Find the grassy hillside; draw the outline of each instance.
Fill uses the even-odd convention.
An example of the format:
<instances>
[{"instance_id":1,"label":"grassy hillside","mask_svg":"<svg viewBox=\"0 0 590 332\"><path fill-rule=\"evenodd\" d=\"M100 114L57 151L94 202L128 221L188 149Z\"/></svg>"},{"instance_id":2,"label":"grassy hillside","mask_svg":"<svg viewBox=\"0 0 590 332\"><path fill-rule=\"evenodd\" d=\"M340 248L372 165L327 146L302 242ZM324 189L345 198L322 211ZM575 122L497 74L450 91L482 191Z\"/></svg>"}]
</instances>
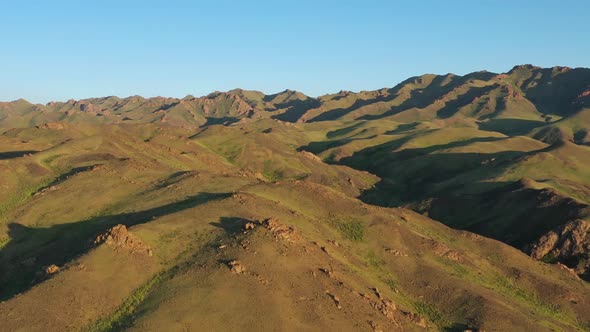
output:
<instances>
[{"instance_id":1,"label":"grassy hillside","mask_svg":"<svg viewBox=\"0 0 590 332\"><path fill-rule=\"evenodd\" d=\"M343 166L332 166L296 150L300 143L309 139L305 131L283 137L294 127L278 123L270 133L263 133L273 121L263 121L247 126L214 126L195 133L174 127L148 126L64 126L60 129L40 128L12 130L2 136L4 146L19 145L19 151L39 151L5 156L1 165L15 173L12 177L28 183L3 182L6 204L2 212L1 289L0 317L8 317L1 330L110 330L256 329L358 329L450 330L463 328L560 330L585 329L590 306L590 287L566 271L534 260L504 244L464 232L455 231L409 210L373 207L353 198L377 180L374 176ZM151 256L121 244L92 244L95 238L116 224L123 224L150 250ZM44 268L54 263L60 271L46 275ZM269 176L274 170L281 170L280 177ZM52 299L51 306L38 299Z\"/></svg>"},{"instance_id":2,"label":"grassy hillside","mask_svg":"<svg viewBox=\"0 0 590 332\"><path fill-rule=\"evenodd\" d=\"M590 227L589 114L590 69L543 68L524 65L503 74L477 72L463 76L427 74L409 79L392 88L354 93L348 91L312 98L291 89L272 95L238 89L199 97L172 98L110 97L35 105L22 100L0 103L0 303L0 331L31 330L36 331L287 330L448 331L479 330L590 331Z\"/></svg>"}]
</instances>

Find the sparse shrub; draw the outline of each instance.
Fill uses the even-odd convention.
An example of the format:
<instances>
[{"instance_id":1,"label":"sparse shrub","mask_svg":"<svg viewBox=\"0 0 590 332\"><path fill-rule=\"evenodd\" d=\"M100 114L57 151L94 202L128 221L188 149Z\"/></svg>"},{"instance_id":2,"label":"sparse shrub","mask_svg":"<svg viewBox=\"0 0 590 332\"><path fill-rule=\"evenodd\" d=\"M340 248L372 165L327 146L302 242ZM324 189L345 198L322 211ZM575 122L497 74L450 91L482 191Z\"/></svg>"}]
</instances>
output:
<instances>
[{"instance_id":1,"label":"sparse shrub","mask_svg":"<svg viewBox=\"0 0 590 332\"><path fill-rule=\"evenodd\" d=\"M338 217L331 214L328 221L331 224L336 227L344 238L353 241L363 241L365 233L365 228L363 222L358 219L350 217Z\"/></svg>"},{"instance_id":2,"label":"sparse shrub","mask_svg":"<svg viewBox=\"0 0 590 332\"><path fill-rule=\"evenodd\" d=\"M310 176L312 174L308 173L301 173L303 174L296 175L294 178L294 180L304 180Z\"/></svg>"},{"instance_id":3,"label":"sparse shrub","mask_svg":"<svg viewBox=\"0 0 590 332\"><path fill-rule=\"evenodd\" d=\"M586 331L590 331L590 320L586 321L580 321L578 322L578 326L581 330Z\"/></svg>"},{"instance_id":4,"label":"sparse shrub","mask_svg":"<svg viewBox=\"0 0 590 332\"><path fill-rule=\"evenodd\" d=\"M284 176L284 174L282 170L271 170L273 171L268 171L263 172L263 176L269 181L271 182L275 182L281 180Z\"/></svg>"},{"instance_id":5,"label":"sparse shrub","mask_svg":"<svg viewBox=\"0 0 590 332\"><path fill-rule=\"evenodd\" d=\"M379 269L381 268L383 263L381 259L372 251L369 251L367 254L366 259L368 264L373 267Z\"/></svg>"},{"instance_id":6,"label":"sparse shrub","mask_svg":"<svg viewBox=\"0 0 590 332\"><path fill-rule=\"evenodd\" d=\"M264 166L262 174L267 180L271 182L275 182L280 180L284 178L284 174L283 170L278 169L274 168L273 167L272 161L268 160L264 163Z\"/></svg>"},{"instance_id":7,"label":"sparse shrub","mask_svg":"<svg viewBox=\"0 0 590 332\"><path fill-rule=\"evenodd\" d=\"M391 278L388 278L384 281L392 291L397 291L397 285L395 281Z\"/></svg>"},{"instance_id":8,"label":"sparse shrub","mask_svg":"<svg viewBox=\"0 0 590 332\"><path fill-rule=\"evenodd\" d=\"M243 150L243 146L228 146L222 153L225 157L230 163L235 164L237 161L238 157L242 154Z\"/></svg>"},{"instance_id":9,"label":"sparse shrub","mask_svg":"<svg viewBox=\"0 0 590 332\"><path fill-rule=\"evenodd\" d=\"M353 241L362 241L364 237L364 225L358 220L354 219L340 223L338 227L339 229L346 239Z\"/></svg>"},{"instance_id":10,"label":"sparse shrub","mask_svg":"<svg viewBox=\"0 0 590 332\"><path fill-rule=\"evenodd\" d=\"M553 253L549 253L547 254L541 258L541 261L545 263L552 264L554 264L558 262L557 258L555 256Z\"/></svg>"}]
</instances>

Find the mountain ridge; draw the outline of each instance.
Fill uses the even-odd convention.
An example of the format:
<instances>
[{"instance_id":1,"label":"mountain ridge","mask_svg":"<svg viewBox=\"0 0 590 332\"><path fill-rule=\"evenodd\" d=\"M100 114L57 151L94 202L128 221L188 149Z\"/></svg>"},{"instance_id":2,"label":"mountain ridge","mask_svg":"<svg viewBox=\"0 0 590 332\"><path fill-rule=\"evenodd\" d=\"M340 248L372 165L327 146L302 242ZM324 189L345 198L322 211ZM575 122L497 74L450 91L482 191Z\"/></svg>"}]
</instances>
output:
<instances>
[{"instance_id":1,"label":"mountain ridge","mask_svg":"<svg viewBox=\"0 0 590 332\"><path fill-rule=\"evenodd\" d=\"M268 96L260 91L236 89L225 92L214 92L202 97L190 97L178 98L133 96L122 98L114 96L38 104L32 104L24 100L0 103L1 127L22 127L30 124L39 125L56 119L74 121L77 116L99 123L117 123L132 121L141 123L164 122L181 126L203 126L219 123L232 123L244 119L268 117L287 122L305 122L328 121L338 119L363 119L370 120L388 117L404 122L440 119L454 119L483 121L500 118L514 118L541 121L571 115L587 105L590 94L590 69L562 67L542 68L529 65L520 65L503 74L480 71L461 76L452 74L441 75L427 74L409 78L393 87L369 91L351 92L347 91L315 97L309 97L302 93L288 89ZM93 120L91 116L104 118Z\"/></svg>"},{"instance_id":2,"label":"mountain ridge","mask_svg":"<svg viewBox=\"0 0 590 332\"><path fill-rule=\"evenodd\" d=\"M22 101L26 102L32 105L41 106L47 106L50 104L64 103L96 99L108 99L112 98L122 100L122 99L139 98L146 100L151 99L159 99L166 98L179 100L188 98L190 99L207 97L213 94L239 92L249 92L262 94L266 96L279 95L283 93L293 92L302 93L296 90L287 89L274 93L267 94L259 90L251 90L240 88L234 88L227 91L215 91L197 97L191 94L189 94L184 97L166 97L161 95L149 97L145 97L138 94L126 96L111 95L102 97L95 97L76 99L71 98L66 100L52 100L45 103L39 103L31 102L24 98L20 98L10 101L8 100L0 101L0 104L12 103ZM326 96L335 95L344 92L359 94L365 92L371 92L394 88L396 86L401 85L415 79L427 76L439 76L443 77L448 76L464 77L476 74L502 75L502 73L495 73L484 69L461 75L450 73L443 74L427 73L410 77L402 81L391 88L382 88L374 90L364 90L356 91L340 90L339 92L331 93L329 92L315 97L306 95L308 98L319 99ZM590 67L575 67L563 66L543 67L530 64L523 64L519 65L515 65L504 74L509 74L520 69L532 70L530 69L563 70L569 71L572 70L590 70Z\"/></svg>"}]
</instances>

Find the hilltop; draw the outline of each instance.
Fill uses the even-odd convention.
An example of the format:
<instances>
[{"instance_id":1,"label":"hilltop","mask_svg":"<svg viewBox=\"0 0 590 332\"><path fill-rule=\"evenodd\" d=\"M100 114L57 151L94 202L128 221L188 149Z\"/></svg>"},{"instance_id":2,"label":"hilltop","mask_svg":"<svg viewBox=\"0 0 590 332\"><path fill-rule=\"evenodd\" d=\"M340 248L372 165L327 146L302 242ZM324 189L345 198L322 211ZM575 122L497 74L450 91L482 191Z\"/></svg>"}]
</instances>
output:
<instances>
[{"instance_id":1,"label":"hilltop","mask_svg":"<svg viewBox=\"0 0 590 332\"><path fill-rule=\"evenodd\" d=\"M0 299L1 330L230 330L445 330L508 330L565 331L590 329L590 226L588 222L590 198L590 69L523 65L501 74L483 71L464 75L425 75L410 78L391 88L359 92L344 91L315 98L290 89L273 95L239 89L197 97L174 98L110 97L34 105L24 100L0 103Z\"/></svg>"}]
</instances>

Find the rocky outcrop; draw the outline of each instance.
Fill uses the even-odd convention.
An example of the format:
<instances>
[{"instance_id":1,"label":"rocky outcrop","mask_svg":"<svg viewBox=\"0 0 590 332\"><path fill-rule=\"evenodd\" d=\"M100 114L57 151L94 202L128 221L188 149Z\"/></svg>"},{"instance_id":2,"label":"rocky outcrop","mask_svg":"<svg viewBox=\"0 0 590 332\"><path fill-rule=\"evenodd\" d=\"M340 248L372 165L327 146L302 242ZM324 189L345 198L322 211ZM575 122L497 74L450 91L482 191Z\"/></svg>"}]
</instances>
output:
<instances>
[{"instance_id":1,"label":"rocky outcrop","mask_svg":"<svg viewBox=\"0 0 590 332\"><path fill-rule=\"evenodd\" d=\"M576 99L573 101L573 105L576 106L581 107L588 106L586 105L590 104L590 89L587 89L578 95Z\"/></svg>"},{"instance_id":2,"label":"rocky outcrop","mask_svg":"<svg viewBox=\"0 0 590 332\"><path fill-rule=\"evenodd\" d=\"M65 126L63 123L57 122L50 122L43 124L35 127L35 128L40 129L45 129L62 130L66 127Z\"/></svg>"},{"instance_id":3,"label":"rocky outcrop","mask_svg":"<svg viewBox=\"0 0 590 332\"><path fill-rule=\"evenodd\" d=\"M322 162L321 158L320 158L316 155L310 152L306 151L300 151L299 153L304 157L318 162Z\"/></svg>"},{"instance_id":4,"label":"rocky outcrop","mask_svg":"<svg viewBox=\"0 0 590 332\"><path fill-rule=\"evenodd\" d=\"M231 272L235 274L240 274L245 272L246 270L246 269L240 262L236 260L231 260L233 261L228 262L228 267L229 267Z\"/></svg>"},{"instance_id":5,"label":"rocky outcrop","mask_svg":"<svg viewBox=\"0 0 590 332\"><path fill-rule=\"evenodd\" d=\"M49 276L54 274L58 272L59 272L60 268L56 265L54 264L52 264L44 268L44 272L45 276Z\"/></svg>"},{"instance_id":6,"label":"rocky outcrop","mask_svg":"<svg viewBox=\"0 0 590 332\"><path fill-rule=\"evenodd\" d=\"M338 296L327 290L326 289L326 294L331 298L338 309L342 309L341 302L340 298Z\"/></svg>"},{"instance_id":7,"label":"rocky outcrop","mask_svg":"<svg viewBox=\"0 0 590 332\"><path fill-rule=\"evenodd\" d=\"M295 229L286 225L282 223L276 218L270 218L261 222L262 226L268 230L273 236L276 240L280 240L288 242L293 243L299 240L299 237Z\"/></svg>"},{"instance_id":8,"label":"rocky outcrop","mask_svg":"<svg viewBox=\"0 0 590 332\"><path fill-rule=\"evenodd\" d=\"M590 260L588 259L590 255L590 223L583 220L573 220L545 234L535 243L530 247L530 255L536 259L552 263L559 262L574 270L579 275L587 279L590 275Z\"/></svg>"},{"instance_id":9,"label":"rocky outcrop","mask_svg":"<svg viewBox=\"0 0 590 332\"><path fill-rule=\"evenodd\" d=\"M121 248L127 249L134 253L138 253L147 255L152 257L152 250L149 246L144 243L137 237L128 231L125 225L120 224L113 227L106 232L100 235L94 240L94 244L97 245L104 243L112 247Z\"/></svg>"}]
</instances>

